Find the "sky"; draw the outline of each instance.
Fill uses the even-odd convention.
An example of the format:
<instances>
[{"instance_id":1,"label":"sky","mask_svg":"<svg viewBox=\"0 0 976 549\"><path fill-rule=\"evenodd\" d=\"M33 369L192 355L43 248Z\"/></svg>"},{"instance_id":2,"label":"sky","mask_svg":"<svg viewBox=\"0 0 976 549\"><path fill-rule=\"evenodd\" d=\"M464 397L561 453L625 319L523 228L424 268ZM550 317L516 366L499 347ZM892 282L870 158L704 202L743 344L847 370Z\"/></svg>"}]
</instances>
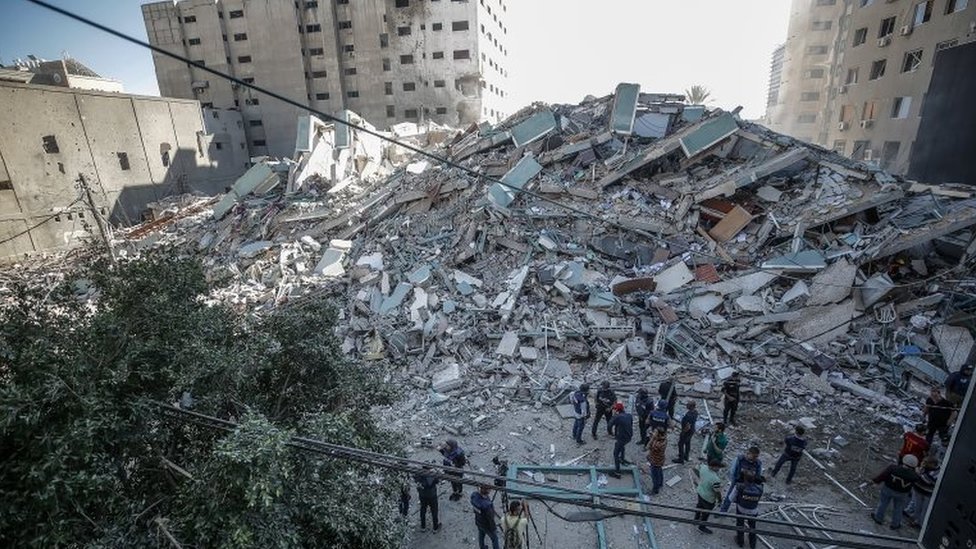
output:
<instances>
[{"instance_id":1,"label":"sky","mask_svg":"<svg viewBox=\"0 0 976 549\"><path fill-rule=\"evenodd\" d=\"M610 95L618 82L640 83L642 91L680 93L694 84L703 85L711 91L714 106L730 109L742 105L744 118L760 118L764 112L770 59L774 47L786 40L790 0L548 0L508 0L510 95L514 110L536 100L551 103L577 103L587 95ZM22 0L2 0L4 10L0 22L0 64L31 54L54 60L67 53L105 77L121 80L128 93L159 95L150 52ZM146 35L138 0L50 0L145 41Z\"/></svg>"}]
</instances>

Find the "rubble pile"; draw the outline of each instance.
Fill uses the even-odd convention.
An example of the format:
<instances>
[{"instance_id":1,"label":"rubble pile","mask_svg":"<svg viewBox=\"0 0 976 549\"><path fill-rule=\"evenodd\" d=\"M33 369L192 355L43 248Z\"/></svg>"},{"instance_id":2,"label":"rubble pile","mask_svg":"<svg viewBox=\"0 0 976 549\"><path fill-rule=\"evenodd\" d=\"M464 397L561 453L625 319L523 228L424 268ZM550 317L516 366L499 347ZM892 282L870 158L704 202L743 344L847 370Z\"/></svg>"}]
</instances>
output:
<instances>
[{"instance_id":1,"label":"rubble pile","mask_svg":"<svg viewBox=\"0 0 976 549\"><path fill-rule=\"evenodd\" d=\"M626 391L674 376L683 394L717 399L718 385L735 370L742 371L747 398L780 403L798 416L816 416L827 401L904 423L918 408L902 397L925 384L939 383L969 357L974 341L967 326L975 304L962 293L976 282L968 266L975 248L976 202L969 188L917 184L739 119L737 113L686 105L679 95L641 93L637 85L621 84L614 95L573 105L530 105L497 127L473 126L430 148L451 164L415 157L394 170L378 141L343 153L356 132L311 122L287 170L259 163L220 201L200 199L130 231L120 243L134 254L146 246L176 243L200 255L220 288L211 299L257 314L316 290L332 295L341 309L343 350L359 360L393 360L416 388L406 410L457 434L483 427L514 403L561 406L570 388L585 380L607 380ZM339 154L358 170L336 173Z\"/></svg>"}]
</instances>

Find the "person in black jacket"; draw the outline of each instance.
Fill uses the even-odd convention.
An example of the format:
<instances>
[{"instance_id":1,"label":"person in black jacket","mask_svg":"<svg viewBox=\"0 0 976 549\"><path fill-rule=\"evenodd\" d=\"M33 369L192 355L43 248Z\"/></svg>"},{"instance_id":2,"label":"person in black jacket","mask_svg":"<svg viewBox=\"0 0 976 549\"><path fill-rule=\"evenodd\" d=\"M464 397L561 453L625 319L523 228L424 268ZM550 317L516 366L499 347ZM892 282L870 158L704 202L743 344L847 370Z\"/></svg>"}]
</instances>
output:
<instances>
[{"instance_id":1,"label":"person in black jacket","mask_svg":"<svg viewBox=\"0 0 976 549\"><path fill-rule=\"evenodd\" d=\"M616 401L616 397L615 393L610 387L609 382L603 381L596 394L595 404L596 408L596 412L591 429L592 439L597 440L597 429L602 417L606 422L607 434L611 435L610 425L612 418L612 408Z\"/></svg>"},{"instance_id":2,"label":"person in black jacket","mask_svg":"<svg viewBox=\"0 0 976 549\"><path fill-rule=\"evenodd\" d=\"M901 464L890 465L872 480L875 484L883 484L880 494L878 507L872 515L872 519L879 525L883 524L888 505L892 504L892 512L891 529L896 530L900 528L904 509L908 503L914 485L922 481L915 470L919 463L918 458L912 454L905 454L901 460Z\"/></svg>"},{"instance_id":3,"label":"person in black jacket","mask_svg":"<svg viewBox=\"0 0 976 549\"><path fill-rule=\"evenodd\" d=\"M426 529L426 519L427 511L429 508L432 518L433 530L436 531L440 529L440 524L438 516L438 499L437 486L439 479L429 474L422 474L418 473L413 477L417 487L420 505L420 524L422 529ZM425 465L424 472L432 472L431 467Z\"/></svg>"},{"instance_id":4,"label":"person in black jacket","mask_svg":"<svg viewBox=\"0 0 976 549\"><path fill-rule=\"evenodd\" d=\"M642 447L646 446L648 442L647 430L649 417L654 406L653 400L646 389L640 388L637 392L635 399L635 410L638 416L639 430L639 439L638 444Z\"/></svg>"},{"instance_id":5,"label":"person in black jacket","mask_svg":"<svg viewBox=\"0 0 976 549\"><path fill-rule=\"evenodd\" d=\"M659 397L667 403L667 414L669 419L674 419L674 411L678 396L676 388L673 379L669 378L659 385Z\"/></svg>"},{"instance_id":6,"label":"person in black jacket","mask_svg":"<svg viewBox=\"0 0 976 549\"><path fill-rule=\"evenodd\" d=\"M455 439L447 439L438 449L443 457L442 463L446 466L462 469L467 465L467 459L464 451ZM452 481L452 494L449 499L452 501L459 501L462 497L463 483ZM461 478L463 477L463 473L459 472L447 471L445 474Z\"/></svg>"},{"instance_id":7,"label":"person in black jacket","mask_svg":"<svg viewBox=\"0 0 976 549\"><path fill-rule=\"evenodd\" d=\"M806 430L801 426L796 426L794 435L787 436L784 441L785 443L784 451L778 460L772 472L772 476L775 477L784 463L789 461L789 471L785 482L790 485L795 473L797 465L804 452L807 443L803 436Z\"/></svg>"}]
</instances>

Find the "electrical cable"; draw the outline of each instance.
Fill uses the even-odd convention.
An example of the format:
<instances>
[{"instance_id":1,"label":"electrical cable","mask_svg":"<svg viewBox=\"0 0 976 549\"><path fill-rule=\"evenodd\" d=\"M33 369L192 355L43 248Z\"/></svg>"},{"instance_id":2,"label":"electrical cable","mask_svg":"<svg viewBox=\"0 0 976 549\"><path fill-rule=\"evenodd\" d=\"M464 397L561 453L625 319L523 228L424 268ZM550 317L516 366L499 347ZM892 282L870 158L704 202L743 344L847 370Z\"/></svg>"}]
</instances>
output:
<instances>
[{"instance_id":1,"label":"electrical cable","mask_svg":"<svg viewBox=\"0 0 976 549\"><path fill-rule=\"evenodd\" d=\"M305 104L236 77L219 71L178 54L148 43L43 0L24 0L124 40L231 82L239 86L262 94L322 118L378 138L445 165L459 170L477 179L500 185L506 188L529 196L576 214L627 232L631 232L672 248L675 244L662 237L639 229L627 227L620 223L594 214L535 192L516 187L499 179L485 175L451 160L420 148L400 141L381 132L357 125L341 118L315 109ZM751 265L695 250L688 250L689 253L723 264L727 263L740 268L757 270L772 273L789 280L806 280L797 276L789 275L777 269ZM959 267L955 267L924 280L909 283L892 285L891 288L903 288L923 285L947 275ZM854 286L826 283L820 283L825 286L854 288Z\"/></svg>"},{"instance_id":2,"label":"electrical cable","mask_svg":"<svg viewBox=\"0 0 976 549\"><path fill-rule=\"evenodd\" d=\"M55 213L42 220L34 225L27 228L20 232L6 238L0 241L0 245L7 243L26 234L35 229L49 222L57 217L71 212L65 211L80 202L83 198L78 198L73 202L63 207L63 210Z\"/></svg>"},{"instance_id":3,"label":"electrical cable","mask_svg":"<svg viewBox=\"0 0 976 549\"><path fill-rule=\"evenodd\" d=\"M541 499L607 511L611 513L640 516L698 524L709 524L721 528L734 530L735 526L712 523L646 511L637 511L627 508L578 500L578 496L593 497L593 492L549 485L520 479L515 480L490 474L438 465L435 470L430 463L333 444L304 437L293 436L287 444L293 448L320 453L343 459L403 472L433 476L440 479L475 486L481 486L497 480L506 480L506 487L493 486L494 489L531 499ZM146 405L152 406L210 428L232 431L239 427L236 423L156 401L145 401ZM831 528L817 528L821 531L898 543L914 543L910 539ZM651 502L640 502L648 507L693 513L701 509ZM517 487L512 484L539 488L564 493L567 497L544 495ZM600 500L618 500L631 505L636 501L632 498L610 494L599 494ZM757 522L786 527L792 526L787 522L758 518ZM766 535L802 539L776 532L760 532ZM877 547L844 541L846 547ZM713 511L712 515L736 518L735 514ZM485 480L456 477L447 473L459 473ZM835 540L818 538L809 540L821 543L828 543Z\"/></svg>"}]
</instances>

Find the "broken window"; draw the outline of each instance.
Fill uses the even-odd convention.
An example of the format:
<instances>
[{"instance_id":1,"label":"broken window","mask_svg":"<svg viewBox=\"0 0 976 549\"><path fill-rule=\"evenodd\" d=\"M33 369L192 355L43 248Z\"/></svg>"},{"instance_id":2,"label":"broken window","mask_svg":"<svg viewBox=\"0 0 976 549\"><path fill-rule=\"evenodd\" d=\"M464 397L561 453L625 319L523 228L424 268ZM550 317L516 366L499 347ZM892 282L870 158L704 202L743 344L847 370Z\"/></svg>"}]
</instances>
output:
<instances>
[{"instance_id":1,"label":"broken window","mask_svg":"<svg viewBox=\"0 0 976 549\"><path fill-rule=\"evenodd\" d=\"M432 58L435 59L443 59L444 57L444 52L442 51L436 51L432 53Z\"/></svg>"},{"instance_id":2,"label":"broken window","mask_svg":"<svg viewBox=\"0 0 976 549\"><path fill-rule=\"evenodd\" d=\"M875 0L859 0L859 6L863 8L869 6L874 3L872 2Z\"/></svg>"},{"instance_id":3,"label":"broken window","mask_svg":"<svg viewBox=\"0 0 976 549\"><path fill-rule=\"evenodd\" d=\"M895 30L896 21L896 17L893 16L883 19L879 28L878 38L882 38L893 34Z\"/></svg>"},{"instance_id":4,"label":"broken window","mask_svg":"<svg viewBox=\"0 0 976 549\"><path fill-rule=\"evenodd\" d=\"M946 6L945 14L951 14L962 10L966 8L968 4L968 0L948 0Z\"/></svg>"},{"instance_id":5,"label":"broken window","mask_svg":"<svg viewBox=\"0 0 976 549\"><path fill-rule=\"evenodd\" d=\"M214 142L213 144L215 148L215 150L222 150L223 148L223 144L220 142Z\"/></svg>"},{"instance_id":6,"label":"broken window","mask_svg":"<svg viewBox=\"0 0 976 549\"><path fill-rule=\"evenodd\" d=\"M811 24L811 31L824 31L832 29L832 21L828 20L823 21L813 21Z\"/></svg>"},{"instance_id":7,"label":"broken window","mask_svg":"<svg viewBox=\"0 0 976 549\"><path fill-rule=\"evenodd\" d=\"M903 119L908 118L911 109L912 97L896 97L893 102L891 114L891 118L898 119Z\"/></svg>"},{"instance_id":8,"label":"broken window","mask_svg":"<svg viewBox=\"0 0 976 549\"><path fill-rule=\"evenodd\" d=\"M344 30L352 29L352 23L349 19L345 21L339 21L337 25L339 29L346 29Z\"/></svg>"},{"instance_id":9,"label":"broken window","mask_svg":"<svg viewBox=\"0 0 976 549\"><path fill-rule=\"evenodd\" d=\"M236 18L240 18L244 16L244 14L243 10L234 10L229 12L229 18L233 19Z\"/></svg>"},{"instance_id":10,"label":"broken window","mask_svg":"<svg viewBox=\"0 0 976 549\"><path fill-rule=\"evenodd\" d=\"M360 93L356 90L352 90L347 92L347 97L352 98L358 98Z\"/></svg>"},{"instance_id":11,"label":"broken window","mask_svg":"<svg viewBox=\"0 0 976 549\"><path fill-rule=\"evenodd\" d=\"M389 95L387 96L393 95L393 83L391 82L385 82L384 85L384 91L385 95Z\"/></svg>"},{"instance_id":12,"label":"broken window","mask_svg":"<svg viewBox=\"0 0 976 549\"><path fill-rule=\"evenodd\" d=\"M192 62L198 65L205 66L206 64L204 60L200 59L201 60L193 60Z\"/></svg>"},{"instance_id":13,"label":"broken window","mask_svg":"<svg viewBox=\"0 0 976 549\"><path fill-rule=\"evenodd\" d=\"M432 31L441 31L443 27L442 23L433 23L431 27Z\"/></svg>"},{"instance_id":14,"label":"broken window","mask_svg":"<svg viewBox=\"0 0 976 549\"><path fill-rule=\"evenodd\" d=\"M186 23L192 23L196 22L196 17L194 16L187 16L183 17L183 22Z\"/></svg>"},{"instance_id":15,"label":"broken window","mask_svg":"<svg viewBox=\"0 0 976 549\"><path fill-rule=\"evenodd\" d=\"M256 139L252 141L253 146L261 147L266 146L266 141L262 139Z\"/></svg>"},{"instance_id":16,"label":"broken window","mask_svg":"<svg viewBox=\"0 0 976 549\"><path fill-rule=\"evenodd\" d=\"M250 63L252 60L251 56L247 55L248 56L239 56L237 60L238 60L239 63Z\"/></svg>"},{"instance_id":17,"label":"broken window","mask_svg":"<svg viewBox=\"0 0 976 549\"><path fill-rule=\"evenodd\" d=\"M245 104L248 105L259 105L260 103L259 99L256 97L252 97L254 98L249 98L245 100Z\"/></svg>"},{"instance_id":18,"label":"broken window","mask_svg":"<svg viewBox=\"0 0 976 549\"><path fill-rule=\"evenodd\" d=\"M389 47L389 37L388 33L382 33L379 35L380 45L381 48L385 48Z\"/></svg>"},{"instance_id":19,"label":"broken window","mask_svg":"<svg viewBox=\"0 0 976 549\"><path fill-rule=\"evenodd\" d=\"M162 166L167 167L170 165L170 153L171 145L168 143L160 143L160 154Z\"/></svg>"},{"instance_id":20,"label":"broken window","mask_svg":"<svg viewBox=\"0 0 976 549\"><path fill-rule=\"evenodd\" d=\"M343 51L347 53L350 53L354 52L354 48L355 49L353 44L345 44L347 45L343 45Z\"/></svg>"},{"instance_id":21,"label":"broken window","mask_svg":"<svg viewBox=\"0 0 976 549\"><path fill-rule=\"evenodd\" d=\"M824 55L828 53L828 46L824 45L816 45L812 46L808 46L806 50L807 55Z\"/></svg>"},{"instance_id":22,"label":"broken window","mask_svg":"<svg viewBox=\"0 0 976 549\"><path fill-rule=\"evenodd\" d=\"M234 37L234 41L246 41L248 38L246 33L236 33L232 36Z\"/></svg>"},{"instance_id":23,"label":"broken window","mask_svg":"<svg viewBox=\"0 0 976 549\"><path fill-rule=\"evenodd\" d=\"M958 45L958 39L952 39L943 41L936 44L935 49L936 52L944 50Z\"/></svg>"},{"instance_id":24,"label":"broken window","mask_svg":"<svg viewBox=\"0 0 976 549\"><path fill-rule=\"evenodd\" d=\"M395 117L395 106L393 105L387 105L386 108L386 116L390 118L391 118Z\"/></svg>"},{"instance_id":25,"label":"broken window","mask_svg":"<svg viewBox=\"0 0 976 549\"><path fill-rule=\"evenodd\" d=\"M404 8L409 7L409 0L395 0L395 7L398 8Z\"/></svg>"},{"instance_id":26,"label":"broken window","mask_svg":"<svg viewBox=\"0 0 976 549\"><path fill-rule=\"evenodd\" d=\"M848 85L852 85L858 83L859 73L859 67L848 68L847 76L845 82Z\"/></svg>"},{"instance_id":27,"label":"broken window","mask_svg":"<svg viewBox=\"0 0 976 549\"><path fill-rule=\"evenodd\" d=\"M833 144L832 150L837 153L843 155L846 149L846 140L835 140Z\"/></svg>"},{"instance_id":28,"label":"broken window","mask_svg":"<svg viewBox=\"0 0 976 549\"><path fill-rule=\"evenodd\" d=\"M130 165L127 153L123 152L117 152L117 157L122 171L126 171L130 170Z\"/></svg>"},{"instance_id":29,"label":"broken window","mask_svg":"<svg viewBox=\"0 0 976 549\"><path fill-rule=\"evenodd\" d=\"M825 74L825 70L822 68L816 68L814 69L810 69L805 72L804 77L810 79L816 79L823 78Z\"/></svg>"},{"instance_id":30,"label":"broken window","mask_svg":"<svg viewBox=\"0 0 976 549\"><path fill-rule=\"evenodd\" d=\"M405 109L404 114L405 118L410 119L417 119L418 117L418 110L416 109Z\"/></svg>"},{"instance_id":31,"label":"broken window","mask_svg":"<svg viewBox=\"0 0 976 549\"><path fill-rule=\"evenodd\" d=\"M880 78L884 76L886 67L886 59L873 61L872 65L869 80L875 80Z\"/></svg>"},{"instance_id":32,"label":"broken window","mask_svg":"<svg viewBox=\"0 0 976 549\"><path fill-rule=\"evenodd\" d=\"M820 92L801 92L801 101L818 101L820 98Z\"/></svg>"},{"instance_id":33,"label":"broken window","mask_svg":"<svg viewBox=\"0 0 976 549\"><path fill-rule=\"evenodd\" d=\"M382 61L382 65L383 71L390 71L391 69L391 62L389 58L384 58Z\"/></svg>"},{"instance_id":34,"label":"broken window","mask_svg":"<svg viewBox=\"0 0 976 549\"><path fill-rule=\"evenodd\" d=\"M881 168L887 170L894 167L900 147L900 142L894 141L887 141L883 143L881 158Z\"/></svg>"},{"instance_id":35,"label":"broken window","mask_svg":"<svg viewBox=\"0 0 976 549\"><path fill-rule=\"evenodd\" d=\"M434 87L437 88L443 88L447 85L446 84L444 80L435 80L434 83Z\"/></svg>"},{"instance_id":36,"label":"broken window","mask_svg":"<svg viewBox=\"0 0 976 549\"><path fill-rule=\"evenodd\" d=\"M409 26L402 26L397 28L397 32L398 36L406 36L411 34L411 27Z\"/></svg>"},{"instance_id":37,"label":"broken window","mask_svg":"<svg viewBox=\"0 0 976 549\"><path fill-rule=\"evenodd\" d=\"M200 45L201 43L201 39L199 38L192 38L188 39L188 44L191 45Z\"/></svg>"},{"instance_id":38,"label":"broken window","mask_svg":"<svg viewBox=\"0 0 976 549\"><path fill-rule=\"evenodd\" d=\"M853 142L853 149L851 154L851 158L858 160L865 160L870 145L870 141L864 140L857 140Z\"/></svg>"},{"instance_id":39,"label":"broken window","mask_svg":"<svg viewBox=\"0 0 976 549\"><path fill-rule=\"evenodd\" d=\"M326 78L327 76L327 71L323 70L318 70L320 71L313 71L311 74L312 78Z\"/></svg>"},{"instance_id":40,"label":"broken window","mask_svg":"<svg viewBox=\"0 0 976 549\"><path fill-rule=\"evenodd\" d=\"M310 9L317 8L318 4L317 0L309 0L304 3L305 10L306 9Z\"/></svg>"},{"instance_id":41,"label":"broken window","mask_svg":"<svg viewBox=\"0 0 976 549\"><path fill-rule=\"evenodd\" d=\"M309 33L321 32L321 24L310 24L306 25L306 32Z\"/></svg>"},{"instance_id":42,"label":"broken window","mask_svg":"<svg viewBox=\"0 0 976 549\"><path fill-rule=\"evenodd\" d=\"M308 51L309 55L318 56L320 56L324 54L324 49L322 48L310 48Z\"/></svg>"},{"instance_id":43,"label":"broken window","mask_svg":"<svg viewBox=\"0 0 976 549\"><path fill-rule=\"evenodd\" d=\"M349 4L349 0L336 0L336 4L339 5L345 5Z\"/></svg>"},{"instance_id":44,"label":"broken window","mask_svg":"<svg viewBox=\"0 0 976 549\"><path fill-rule=\"evenodd\" d=\"M452 22L452 31L464 31L469 30L469 21L464 20L462 21L456 21Z\"/></svg>"},{"instance_id":45,"label":"broken window","mask_svg":"<svg viewBox=\"0 0 976 549\"><path fill-rule=\"evenodd\" d=\"M454 60L461 60L470 59L470 54L469 50L454 50L453 55Z\"/></svg>"},{"instance_id":46,"label":"broken window","mask_svg":"<svg viewBox=\"0 0 976 549\"><path fill-rule=\"evenodd\" d=\"M4 181L0 181L0 191L13 191L13 188L12 181L8 180L2 180Z\"/></svg>"},{"instance_id":47,"label":"broken window","mask_svg":"<svg viewBox=\"0 0 976 549\"><path fill-rule=\"evenodd\" d=\"M863 27L865 28L860 28L855 31L854 36L853 43L853 47L855 47L865 43L868 31L867 27Z\"/></svg>"},{"instance_id":48,"label":"broken window","mask_svg":"<svg viewBox=\"0 0 976 549\"><path fill-rule=\"evenodd\" d=\"M439 115L446 115L447 113L447 108L445 107L437 107L436 110L436 114Z\"/></svg>"},{"instance_id":49,"label":"broken window","mask_svg":"<svg viewBox=\"0 0 976 549\"><path fill-rule=\"evenodd\" d=\"M931 17L934 0L926 0L915 5L914 12L913 25L918 26L929 21Z\"/></svg>"},{"instance_id":50,"label":"broken window","mask_svg":"<svg viewBox=\"0 0 976 549\"><path fill-rule=\"evenodd\" d=\"M58 144L54 135L48 135L42 137L42 146L45 153L52 154L56 154L60 152L59 149Z\"/></svg>"},{"instance_id":51,"label":"broken window","mask_svg":"<svg viewBox=\"0 0 976 549\"><path fill-rule=\"evenodd\" d=\"M315 99L318 100L327 100L330 98L330 94L327 92L320 92L315 94Z\"/></svg>"},{"instance_id":52,"label":"broken window","mask_svg":"<svg viewBox=\"0 0 976 549\"><path fill-rule=\"evenodd\" d=\"M806 113L804 114L800 114L797 118L797 122L801 124L812 123L816 123L817 114L813 113Z\"/></svg>"},{"instance_id":53,"label":"broken window","mask_svg":"<svg viewBox=\"0 0 976 549\"><path fill-rule=\"evenodd\" d=\"M414 57L411 53L406 55L401 55L400 58L400 63L403 64L413 64L414 62Z\"/></svg>"},{"instance_id":54,"label":"broken window","mask_svg":"<svg viewBox=\"0 0 976 549\"><path fill-rule=\"evenodd\" d=\"M922 65L923 50L921 49L916 50L905 53L903 61L902 72L912 72L918 69Z\"/></svg>"},{"instance_id":55,"label":"broken window","mask_svg":"<svg viewBox=\"0 0 976 549\"><path fill-rule=\"evenodd\" d=\"M416 84L413 82L404 82L402 86L403 87L403 91L415 91L416 89Z\"/></svg>"},{"instance_id":56,"label":"broken window","mask_svg":"<svg viewBox=\"0 0 976 549\"><path fill-rule=\"evenodd\" d=\"M349 76L358 74L357 73L357 69L354 67L351 67L344 69L344 74Z\"/></svg>"},{"instance_id":57,"label":"broken window","mask_svg":"<svg viewBox=\"0 0 976 549\"><path fill-rule=\"evenodd\" d=\"M875 100L871 100L865 102L863 107L861 120L874 120L877 116L877 110L878 102Z\"/></svg>"},{"instance_id":58,"label":"broken window","mask_svg":"<svg viewBox=\"0 0 976 549\"><path fill-rule=\"evenodd\" d=\"M260 119L253 119L248 121L248 123L250 127L259 127L263 126L263 121Z\"/></svg>"}]
</instances>

